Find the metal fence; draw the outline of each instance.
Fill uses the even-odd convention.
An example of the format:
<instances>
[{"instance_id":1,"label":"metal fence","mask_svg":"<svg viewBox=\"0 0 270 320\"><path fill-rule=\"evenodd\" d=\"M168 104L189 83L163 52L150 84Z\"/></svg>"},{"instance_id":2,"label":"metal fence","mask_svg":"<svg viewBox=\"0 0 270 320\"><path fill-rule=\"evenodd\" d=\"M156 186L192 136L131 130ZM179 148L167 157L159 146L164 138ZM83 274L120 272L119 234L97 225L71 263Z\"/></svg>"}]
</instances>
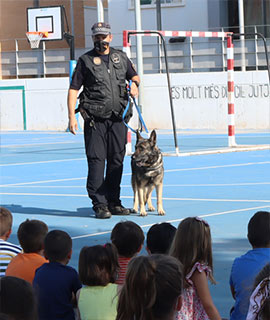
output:
<instances>
[{"instance_id":1,"label":"metal fence","mask_svg":"<svg viewBox=\"0 0 270 320\"><path fill-rule=\"evenodd\" d=\"M226 40L222 39L193 38L166 39L169 69L171 73L203 72L220 71L226 71ZM2 52L2 79L17 78L44 77L51 77L68 76L69 72L69 49L46 49L46 42L42 42L41 49L33 50L19 50L20 41L27 41L24 39L15 39L15 51L9 52ZM245 70L266 70L267 66L263 41L255 35L247 37L244 41L244 52L242 52L242 48L240 40L234 40L234 47L235 71L240 70L244 60ZM156 38L150 39L143 39L143 65L145 74L160 73L165 72L164 53L158 43ZM91 48L75 49L75 59ZM136 45L132 45L132 59L136 65ZM253 27L248 33L258 33L257 27ZM270 53L270 38L267 38L267 49Z\"/></svg>"}]
</instances>

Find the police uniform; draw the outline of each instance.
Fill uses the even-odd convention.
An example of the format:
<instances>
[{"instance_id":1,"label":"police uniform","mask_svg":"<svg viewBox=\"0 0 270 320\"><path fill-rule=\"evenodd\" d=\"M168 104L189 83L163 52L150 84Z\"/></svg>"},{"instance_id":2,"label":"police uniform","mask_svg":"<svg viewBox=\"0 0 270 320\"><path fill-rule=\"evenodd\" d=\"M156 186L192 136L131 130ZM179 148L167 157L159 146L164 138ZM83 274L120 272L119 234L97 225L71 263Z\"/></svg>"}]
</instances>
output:
<instances>
[{"instance_id":1,"label":"police uniform","mask_svg":"<svg viewBox=\"0 0 270 320\"><path fill-rule=\"evenodd\" d=\"M123 168L123 162L125 154L125 148L127 141L127 129L122 120L122 115L128 101L128 97L126 89L126 81L137 75L133 65L124 52L110 47L110 51L108 55L101 55L94 49L82 55L79 59L72 78L70 89L79 90L83 85L83 89L79 97L79 108L85 119L84 130L85 149L88 163L87 191L89 196L92 200L94 209L100 206L107 206L110 208L117 206L121 206L120 195L120 186ZM131 110L126 116L128 121L131 116ZM106 165L106 172L104 179L105 163ZM123 215L128 213L123 210Z\"/></svg>"}]
</instances>

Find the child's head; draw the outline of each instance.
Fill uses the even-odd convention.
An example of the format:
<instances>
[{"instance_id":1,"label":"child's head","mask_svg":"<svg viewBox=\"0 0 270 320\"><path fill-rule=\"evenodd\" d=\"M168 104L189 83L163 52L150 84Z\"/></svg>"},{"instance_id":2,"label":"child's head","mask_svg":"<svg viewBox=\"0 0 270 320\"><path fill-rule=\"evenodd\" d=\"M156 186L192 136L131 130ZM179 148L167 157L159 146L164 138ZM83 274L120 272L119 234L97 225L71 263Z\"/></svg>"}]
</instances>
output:
<instances>
[{"instance_id":1,"label":"child's head","mask_svg":"<svg viewBox=\"0 0 270 320\"><path fill-rule=\"evenodd\" d=\"M180 260L183 265L184 276L188 274L195 263L198 262L206 264L213 270L212 247L211 235L210 228L207 222L197 217L188 217L181 222L178 227L171 247L170 254ZM210 280L214 282L215 281L210 273Z\"/></svg>"},{"instance_id":2,"label":"child's head","mask_svg":"<svg viewBox=\"0 0 270 320\"><path fill-rule=\"evenodd\" d=\"M152 226L151 227L148 232L146 241L147 245L147 249L150 254L160 253L161 254L167 254L169 250L176 231L175 227L169 223L163 222L165 223L156 224Z\"/></svg>"},{"instance_id":3,"label":"child's head","mask_svg":"<svg viewBox=\"0 0 270 320\"><path fill-rule=\"evenodd\" d=\"M248 227L248 239L253 248L259 248L270 247L270 212L268 211L258 211L258 212L254 214L252 218L249 220Z\"/></svg>"},{"instance_id":4,"label":"child's head","mask_svg":"<svg viewBox=\"0 0 270 320\"><path fill-rule=\"evenodd\" d=\"M13 220L11 212L7 209L3 207L0 207L0 238L3 238L3 240L9 239L8 238L11 232L12 224Z\"/></svg>"},{"instance_id":5,"label":"child's head","mask_svg":"<svg viewBox=\"0 0 270 320\"><path fill-rule=\"evenodd\" d=\"M106 286L109 282L114 283L116 279L117 270L118 264L117 250L113 244L108 243L103 246L99 245L87 247L87 246L82 248L80 253L79 260L79 274L82 284L90 286Z\"/></svg>"},{"instance_id":6,"label":"child's head","mask_svg":"<svg viewBox=\"0 0 270 320\"><path fill-rule=\"evenodd\" d=\"M248 318L246 319L254 319L269 320L270 312L270 263L269 263L265 265L265 266L259 273L256 277L254 283L254 290L251 296L250 300L250 304L248 314Z\"/></svg>"},{"instance_id":7,"label":"child's head","mask_svg":"<svg viewBox=\"0 0 270 320\"><path fill-rule=\"evenodd\" d=\"M140 226L135 223L131 221L123 221L116 224L113 229L111 233L111 239L112 243L116 246L119 255L127 258L132 257L141 250L144 240L144 234Z\"/></svg>"},{"instance_id":8,"label":"child's head","mask_svg":"<svg viewBox=\"0 0 270 320\"><path fill-rule=\"evenodd\" d=\"M167 255L158 254L154 254L149 256L139 256L131 260L128 266L125 283L121 291L119 298L117 320L136 319L144 319L151 320L156 318L161 319L167 318L169 315L173 315L175 311L180 309L181 305L180 297L182 293L182 285L183 279L181 263L175 258Z\"/></svg>"},{"instance_id":9,"label":"child's head","mask_svg":"<svg viewBox=\"0 0 270 320\"><path fill-rule=\"evenodd\" d=\"M27 219L27 220L20 224L19 228L17 232L17 236L21 246L23 249L24 253L37 253L44 249L44 241L45 237L48 232L48 226L43 222L39 220L31 220Z\"/></svg>"},{"instance_id":10,"label":"child's head","mask_svg":"<svg viewBox=\"0 0 270 320\"><path fill-rule=\"evenodd\" d=\"M64 231L60 230L52 230L46 235L44 243L44 254L47 259L51 262L56 262L67 263L69 260L71 256L72 248L72 240L68 233Z\"/></svg>"},{"instance_id":11,"label":"child's head","mask_svg":"<svg viewBox=\"0 0 270 320\"><path fill-rule=\"evenodd\" d=\"M8 276L0 278L1 298L0 309L0 313L3 314L8 315L8 319L17 320L37 320L37 304L35 295L32 286L29 282L19 278Z\"/></svg>"}]
</instances>

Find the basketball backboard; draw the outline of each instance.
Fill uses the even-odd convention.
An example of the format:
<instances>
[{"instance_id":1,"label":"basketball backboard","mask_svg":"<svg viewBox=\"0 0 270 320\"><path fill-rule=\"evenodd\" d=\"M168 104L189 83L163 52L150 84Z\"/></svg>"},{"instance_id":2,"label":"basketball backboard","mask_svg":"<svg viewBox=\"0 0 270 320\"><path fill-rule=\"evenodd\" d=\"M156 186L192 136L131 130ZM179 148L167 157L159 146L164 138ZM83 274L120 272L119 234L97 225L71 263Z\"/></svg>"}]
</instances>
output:
<instances>
[{"instance_id":1,"label":"basketball backboard","mask_svg":"<svg viewBox=\"0 0 270 320\"><path fill-rule=\"evenodd\" d=\"M51 6L49 7L43 7L27 8L27 32L48 32L48 36L42 38L43 41L54 40L62 40L64 31L63 24L64 26L63 19L63 6Z\"/></svg>"}]
</instances>

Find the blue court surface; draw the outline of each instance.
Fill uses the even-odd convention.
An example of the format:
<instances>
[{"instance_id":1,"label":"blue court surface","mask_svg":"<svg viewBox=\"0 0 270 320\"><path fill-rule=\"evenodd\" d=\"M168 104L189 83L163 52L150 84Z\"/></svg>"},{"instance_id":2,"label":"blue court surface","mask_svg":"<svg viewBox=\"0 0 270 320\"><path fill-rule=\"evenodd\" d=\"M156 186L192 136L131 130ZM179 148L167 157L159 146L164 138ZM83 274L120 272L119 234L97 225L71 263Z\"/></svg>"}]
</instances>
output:
<instances>
[{"instance_id":1,"label":"blue court surface","mask_svg":"<svg viewBox=\"0 0 270 320\"><path fill-rule=\"evenodd\" d=\"M1 132L1 205L6 207L13 213L14 219L13 233L10 242L18 243L16 233L19 224L26 219L40 219L47 223L50 229L61 229L66 231L73 237L73 256L69 264L77 269L80 249L86 245L103 244L110 240L110 233L114 225L122 219L132 220L141 226L146 234L152 224L164 221L170 222L177 227L182 219L189 216L200 216L209 222L212 232L214 260L214 274L218 285L210 286L214 301L222 316L228 318L230 309L233 304L228 283L231 266L234 258L246 252L250 247L247 238L247 224L252 215L259 210L270 210L270 149L255 151L208 154L174 157L164 157L165 176L164 181L164 200L165 216L158 216L156 212L150 212L147 217L141 217L136 214L124 217L115 216L107 220L96 220L85 188L87 171L87 166L84 150L83 134L79 133L75 136L69 133L25 132ZM184 132L178 135L179 148L181 152L218 149L227 145L227 135L214 135ZM126 155L121 188L122 202L127 207L132 207L133 197L131 185L130 157ZM255 133L237 135L237 144L270 144L270 133ZM158 144L163 152L173 152L174 146L172 134L157 131ZM141 254L146 254L144 248Z\"/></svg>"}]
</instances>

